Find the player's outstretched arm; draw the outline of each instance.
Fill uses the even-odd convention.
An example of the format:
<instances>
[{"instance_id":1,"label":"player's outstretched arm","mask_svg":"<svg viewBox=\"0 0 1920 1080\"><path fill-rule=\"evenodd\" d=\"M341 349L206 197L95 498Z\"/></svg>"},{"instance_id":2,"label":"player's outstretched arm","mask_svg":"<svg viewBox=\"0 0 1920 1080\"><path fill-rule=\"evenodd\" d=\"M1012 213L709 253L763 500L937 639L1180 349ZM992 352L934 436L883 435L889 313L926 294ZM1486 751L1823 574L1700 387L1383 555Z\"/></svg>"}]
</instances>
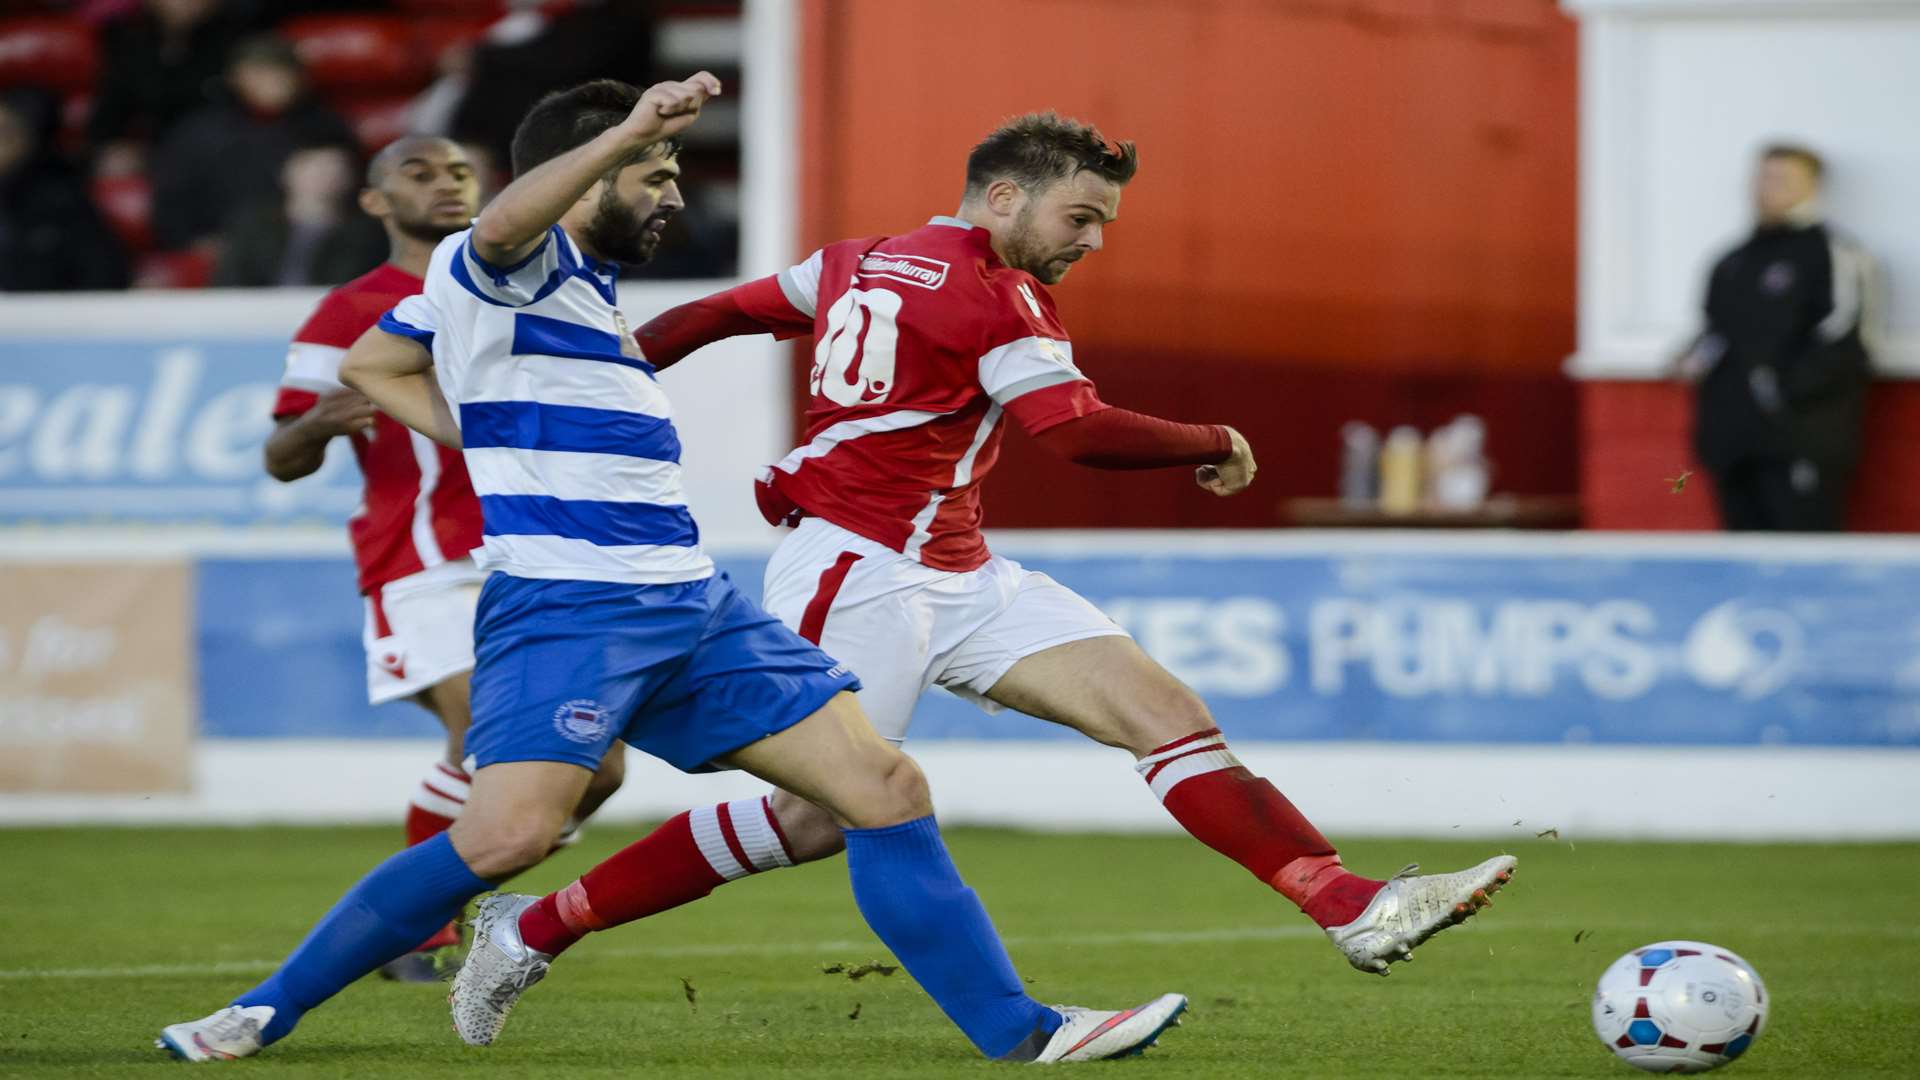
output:
<instances>
[{"instance_id":1,"label":"player's outstretched arm","mask_svg":"<svg viewBox=\"0 0 1920 1080\"><path fill-rule=\"evenodd\" d=\"M432 374L433 354L415 339L390 333L377 326L368 329L352 346L340 364L340 381L365 395L378 408L410 428L456 450L461 446L460 432L453 415Z\"/></svg>"},{"instance_id":2,"label":"player's outstretched arm","mask_svg":"<svg viewBox=\"0 0 1920 1080\"><path fill-rule=\"evenodd\" d=\"M502 190L476 220L472 234L473 251L483 260L496 266L510 266L528 256L578 199L637 150L681 132L695 120L706 100L721 93L720 80L704 70L683 81L661 82L647 89L626 120L582 145L525 173Z\"/></svg>"},{"instance_id":3,"label":"player's outstretched arm","mask_svg":"<svg viewBox=\"0 0 1920 1080\"><path fill-rule=\"evenodd\" d=\"M784 339L811 333L814 318L798 310L783 293L776 274L671 308L642 325L634 334L643 355L657 369L665 369L705 345L734 336L769 334Z\"/></svg>"},{"instance_id":4,"label":"player's outstretched arm","mask_svg":"<svg viewBox=\"0 0 1920 1080\"><path fill-rule=\"evenodd\" d=\"M1044 449L1081 465L1108 470L1138 470L1197 465L1196 483L1216 495L1233 495L1252 483L1255 468L1249 443L1235 429L1221 425L1185 424L1110 406L1099 399L1090 382L1078 378L1000 399L1005 409Z\"/></svg>"}]
</instances>

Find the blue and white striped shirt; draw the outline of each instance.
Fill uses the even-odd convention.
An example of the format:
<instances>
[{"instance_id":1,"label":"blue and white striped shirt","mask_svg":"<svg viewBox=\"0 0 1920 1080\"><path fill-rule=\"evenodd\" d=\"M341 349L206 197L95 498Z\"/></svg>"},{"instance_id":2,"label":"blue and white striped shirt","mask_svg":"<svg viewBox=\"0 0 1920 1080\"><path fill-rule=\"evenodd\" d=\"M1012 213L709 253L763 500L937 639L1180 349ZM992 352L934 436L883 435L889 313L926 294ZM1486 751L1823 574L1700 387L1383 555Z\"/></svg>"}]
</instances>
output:
<instances>
[{"instance_id":1,"label":"blue and white striped shirt","mask_svg":"<svg viewBox=\"0 0 1920 1080\"><path fill-rule=\"evenodd\" d=\"M484 541L476 556L479 566L520 577L654 584L704 579L714 573L682 491L679 444L668 399L639 353L615 305L616 267L587 257L557 225L534 252L512 267L493 267L473 252L469 229L442 240L431 259L422 296L409 297L381 319L381 329L423 342L433 353L439 386L459 421L468 471L482 506Z\"/></svg>"}]
</instances>

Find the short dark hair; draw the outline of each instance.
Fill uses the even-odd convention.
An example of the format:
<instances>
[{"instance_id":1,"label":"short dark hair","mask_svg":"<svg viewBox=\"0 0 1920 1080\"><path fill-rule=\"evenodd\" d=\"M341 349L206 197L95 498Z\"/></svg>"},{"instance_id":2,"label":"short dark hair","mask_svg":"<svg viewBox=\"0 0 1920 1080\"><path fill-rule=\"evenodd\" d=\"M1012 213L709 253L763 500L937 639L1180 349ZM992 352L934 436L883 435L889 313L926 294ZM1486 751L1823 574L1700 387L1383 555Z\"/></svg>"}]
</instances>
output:
<instances>
[{"instance_id":1,"label":"short dark hair","mask_svg":"<svg viewBox=\"0 0 1920 1080\"><path fill-rule=\"evenodd\" d=\"M453 147L464 159L466 149L458 142L447 136L417 133L406 133L394 139L371 156L365 170L365 186L377 188L381 186L402 158L402 154L426 144L439 143Z\"/></svg>"},{"instance_id":2,"label":"short dark hair","mask_svg":"<svg viewBox=\"0 0 1920 1080\"><path fill-rule=\"evenodd\" d=\"M1131 140L1111 143L1092 125L1047 111L1011 118L972 149L967 160L965 197L975 196L996 180L1007 178L1026 190L1037 191L1088 170L1121 187L1130 181L1139 167L1136 146Z\"/></svg>"},{"instance_id":3,"label":"short dark hair","mask_svg":"<svg viewBox=\"0 0 1920 1080\"><path fill-rule=\"evenodd\" d=\"M1822 180L1825 172L1825 163L1819 154L1805 145L1785 142L1776 142L1763 147L1760 156L1761 160L1782 159L1797 161L1809 170L1815 181Z\"/></svg>"},{"instance_id":4,"label":"short dark hair","mask_svg":"<svg viewBox=\"0 0 1920 1080\"><path fill-rule=\"evenodd\" d=\"M512 170L517 177L588 142L625 120L641 99L641 89L614 79L599 79L547 94L534 104L516 128L510 147ZM622 166L659 153L667 157L677 156L681 147L677 139L669 139L642 148L623 162Z\"/></svg>"}]
</instances>

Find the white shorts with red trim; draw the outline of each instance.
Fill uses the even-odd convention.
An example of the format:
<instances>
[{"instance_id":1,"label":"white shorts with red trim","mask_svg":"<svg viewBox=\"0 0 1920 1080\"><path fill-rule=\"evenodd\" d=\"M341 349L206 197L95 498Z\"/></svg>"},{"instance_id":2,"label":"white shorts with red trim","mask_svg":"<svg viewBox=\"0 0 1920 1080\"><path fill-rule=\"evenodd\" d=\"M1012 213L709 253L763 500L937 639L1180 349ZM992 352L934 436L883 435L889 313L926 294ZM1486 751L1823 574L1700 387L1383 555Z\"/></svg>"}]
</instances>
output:
<instances>
[{"instance_id":1,"label":"white shorts with red trim","mask_svg":"<svg viewBox=\"0 0 1920 1080\"><path fill-rule=\"evenodd\" d=\"M480 588L486 574L464 557L379 586L364 597L363 644L366 652L369 702L377 705L407 697L474 668L473 624Z\"/></svg>"},{"instance_id":2,"label":"white shorts with red trim","mask_svg":"<svg viewBox=\"0 0 1920 1080\"><path fill-rule=\"evenodd\" d=\"M996 555L976 571L936 571L882 545L817 518L807 518L785 538L766 569L764 605L767 610L849 667L863 684L858 697L879 734L895 742L904 740L918 696L936 684L992 713L1005 708L985 696L1019 659L1072 641L1127 632L1088 601L1046 575Z\"/></svg>"}]
</instances>

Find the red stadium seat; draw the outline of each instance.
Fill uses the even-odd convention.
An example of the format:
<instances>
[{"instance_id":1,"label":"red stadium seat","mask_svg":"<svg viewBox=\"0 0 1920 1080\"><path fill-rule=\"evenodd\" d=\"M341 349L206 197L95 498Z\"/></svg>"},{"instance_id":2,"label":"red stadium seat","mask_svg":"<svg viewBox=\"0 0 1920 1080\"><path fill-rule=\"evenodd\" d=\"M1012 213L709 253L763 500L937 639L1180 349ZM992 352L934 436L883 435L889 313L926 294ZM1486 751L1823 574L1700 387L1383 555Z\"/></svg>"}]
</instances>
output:
<instances>
[{"instance_id":1,"label":"red stadium seat","mask_svg":"<svg viewBox=\"0 0 1920 1080\"><path fill-rule=\"evenodd\" d=\"M151 213L151 189L147 178L143 174L97 178L91 184L91 194L96 206L129 251L137 254L151 247L150 217Z\"/></svg>"},{"instance_id":2,"label":"red stadium seat","mask_svg":"<svg viewBox=\"0 0 1920 1080\"><path fill-rule=\"evenodd\" d=\"M136 288L180 289L205 287L211 280L214 261L211 255L200 251L153 252L140 258L137 264L135 284Z\"/></svg>"},{"instance_id":3,"label":"red stadium seat","mask_svg":"<svg viewBox=\"0 0 1920 1080\"><path fill-rule=\"evenodd\" d=\"M0 20L0 87L31 86L67 93L92 87L98 60L93 34L84 23L65 19L41 17Z\"/></svg>"},{"instance_id":4,"label":"red stadium seat","mask_svg":"<svg viewBox=\"0 0 1920 1080\"><path fill-rule=\"evenodd\" d=\"M391 96L387 97L339 100L334 103L350 122L366 153L372 154L410 130L412 113L412 98L408 96Z\"/></svg>"},{"instance_id":5,"label":"red stadium seat","mask_svg":"<svg viewBox=\"0 0 1920 1080\"><path fill-rule=\"evenodd\" d=\"M432 77L432 57L417 49L409 20L390 16L317 16L290 20L280 30L293 43L315 86L327 94L418 89Z\"/></svg>"}]
</instances>

